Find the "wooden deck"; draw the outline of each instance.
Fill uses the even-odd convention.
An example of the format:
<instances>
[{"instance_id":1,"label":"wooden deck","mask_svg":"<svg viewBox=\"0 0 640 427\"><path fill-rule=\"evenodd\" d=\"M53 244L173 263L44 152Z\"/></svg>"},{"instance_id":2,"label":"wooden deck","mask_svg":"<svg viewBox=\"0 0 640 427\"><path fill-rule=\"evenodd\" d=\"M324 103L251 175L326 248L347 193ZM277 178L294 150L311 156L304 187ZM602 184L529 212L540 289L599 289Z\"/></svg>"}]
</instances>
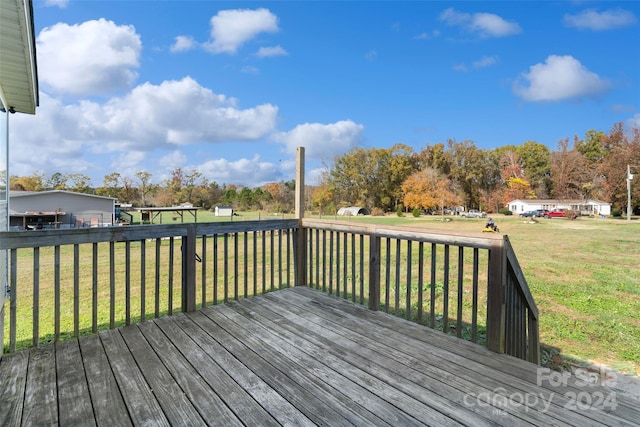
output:
<instances>
[{"instance_id":1,"label":"wooden deck","mask_svg":"<svg viewBox=\"0 0 640 427\"><path fill-rule=\"evenodd\" d=\"M0 363L0 425L101 425L110 426L141 425L225 425L362 425L408 426L413 425L633 425L640 422L640 411L629 401L600 386L574 387L572 377L565 386L532 364L379 312L374 311L305 287L298 287L176 316L165 317L95 335L4 356Z\"/></svg>"}]
</instances>

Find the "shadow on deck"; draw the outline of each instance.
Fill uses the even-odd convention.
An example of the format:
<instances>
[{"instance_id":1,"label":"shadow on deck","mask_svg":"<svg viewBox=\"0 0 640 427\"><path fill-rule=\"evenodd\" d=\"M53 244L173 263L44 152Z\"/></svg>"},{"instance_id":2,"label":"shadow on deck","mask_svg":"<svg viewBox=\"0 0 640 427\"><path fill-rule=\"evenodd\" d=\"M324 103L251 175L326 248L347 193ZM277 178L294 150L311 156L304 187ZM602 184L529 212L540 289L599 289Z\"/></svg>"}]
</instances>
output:
<instances>
[{"instance_id":1,"label":"shadow on deck","mask_svg":"<svg viewBox=\"0 0 640 427\"><path fill-rule=\"evenodd\" d=\"M381 312L377 312L306 287L296 287L176 316L169 316L50 345L5 355L0 362L0 425L292 425L532 425L632 425L640 419L640 410L602 385L577 387L571 377L563 385L554 374L530 363L430 329Z\"/></svg>"}]
</instances>

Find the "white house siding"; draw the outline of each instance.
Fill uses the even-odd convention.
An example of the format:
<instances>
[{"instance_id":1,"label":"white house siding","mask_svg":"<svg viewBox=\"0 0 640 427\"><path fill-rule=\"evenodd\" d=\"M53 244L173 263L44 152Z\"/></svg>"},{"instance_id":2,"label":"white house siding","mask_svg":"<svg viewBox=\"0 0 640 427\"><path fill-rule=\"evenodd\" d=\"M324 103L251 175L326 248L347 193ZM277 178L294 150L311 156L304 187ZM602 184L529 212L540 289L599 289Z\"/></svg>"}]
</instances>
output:
<instances>
[{"instance_id":1,"label":"white house siding","mask_svg":"<svg viewBox=\"0 0 640 427\"><path fill-rule=\"evenodd\" d=\"M518 199L507 203L507 207L513 214L518 215L524 212L541 209L545 209L549 210L556 209L566 209L580 212L581 215L596 215L607 216L611 214L611 207L610 203L597 200L566 200L544 199Z\"/></svg>"},{"instance_id":2,"label":"white house siding","mask_svg":"<svg viewBox=\"0 0 640 427\"><path fill-rule=\"evenodd\" d=\"M220 217L224 217L228 216L229 217L233 216L233 208L230 206L216 206L214 210L214 212L215 216Z\"/></svg>"}]
</instances>

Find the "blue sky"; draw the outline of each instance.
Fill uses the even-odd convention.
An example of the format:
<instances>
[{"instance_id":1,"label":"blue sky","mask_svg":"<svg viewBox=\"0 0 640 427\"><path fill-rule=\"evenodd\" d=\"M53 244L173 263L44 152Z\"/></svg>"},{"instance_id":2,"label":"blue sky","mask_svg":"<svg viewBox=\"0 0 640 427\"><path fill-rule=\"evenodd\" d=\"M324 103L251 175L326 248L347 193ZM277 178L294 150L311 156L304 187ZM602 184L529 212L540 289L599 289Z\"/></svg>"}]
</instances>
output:
<instances>
[{"instance_id":1,"label":"blue sky","mask_svg":"<svg viewBox=\"0 0 640 427\"><path fill-rule=\"evenodd\" d=\"M226 2L220 1L98 1L34 0L40 94L40 105L35 116L11 116L10 174L82 173L91 177L93 186L101 186L105 175L114 172L133 178L138 171L147 170L158 184L176 168L199 171L212 182L252 186L294 178L296 146L305 146L307 183L314 184L322 167L355 147L387 148L401 142L417 151L439 142L472 140L483 150L532 140L555 149L558 141L593 129L607 132L614 123L623 122L627 129L640 125L640 2L561 2L315 1Z\"/></svg>"}]
</instances>

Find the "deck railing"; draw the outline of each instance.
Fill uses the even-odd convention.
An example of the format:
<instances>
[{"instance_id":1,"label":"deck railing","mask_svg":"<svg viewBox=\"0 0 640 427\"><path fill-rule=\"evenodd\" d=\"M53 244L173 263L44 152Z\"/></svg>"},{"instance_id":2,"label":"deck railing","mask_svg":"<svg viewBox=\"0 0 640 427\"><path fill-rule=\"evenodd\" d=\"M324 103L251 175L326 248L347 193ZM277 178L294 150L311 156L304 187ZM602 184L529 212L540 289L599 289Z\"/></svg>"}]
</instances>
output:
<instances>
[{"instance_id":1,"label":"deck railing","mask_svg":"<svg viewBox=\"0 0 640 427\"><path fill-rule=\"evenodd\" d=\"M538 312L508 238L497 235L469 236L455 233L441 234L420 229L305 219L132 226L101 228L0 233L0 248L9 250L11 292L8 317L8 351L131 323L180 311L191 311L207 305L250 296L298 284L308 285L368 306L374 310L382 310L487 346L491 350L539 363ZM18 342L17 336L31 336Z\"/></svg>"},{"instance_id":2,"label":"deck railing","mask_svg":"<svg viewBox=\"0 0 640 427\"><path fill-rule=\"evenodd\" d=\"M235 222L132 226L0 233L0 249L9 250L10 275L9 279L10 291L8 313L8 351L58 340L62 338L119 326L179 311L192 311L203 306L259 294L292 285L294 277L293 252L293 236L300 223L296 220L236 221ZM31 338L18 341L17 336Z\"/></svg>"},{"instance_id":3,"label":"deck railing","mask_svg":"<svg viewBox=\"0 0 640 427\"><path fill-rule=\"evenodd\" d=\"M539 363L539 336L538 311L512 247L506 236L491 233L474 236L462 234L428 231L423 228L394 227L356 223L304 219L302 223L306 234L306 281L309 285L340 297L403 317L456 336L486 345L489 349Z\"/></svg>"}]
</instances>

